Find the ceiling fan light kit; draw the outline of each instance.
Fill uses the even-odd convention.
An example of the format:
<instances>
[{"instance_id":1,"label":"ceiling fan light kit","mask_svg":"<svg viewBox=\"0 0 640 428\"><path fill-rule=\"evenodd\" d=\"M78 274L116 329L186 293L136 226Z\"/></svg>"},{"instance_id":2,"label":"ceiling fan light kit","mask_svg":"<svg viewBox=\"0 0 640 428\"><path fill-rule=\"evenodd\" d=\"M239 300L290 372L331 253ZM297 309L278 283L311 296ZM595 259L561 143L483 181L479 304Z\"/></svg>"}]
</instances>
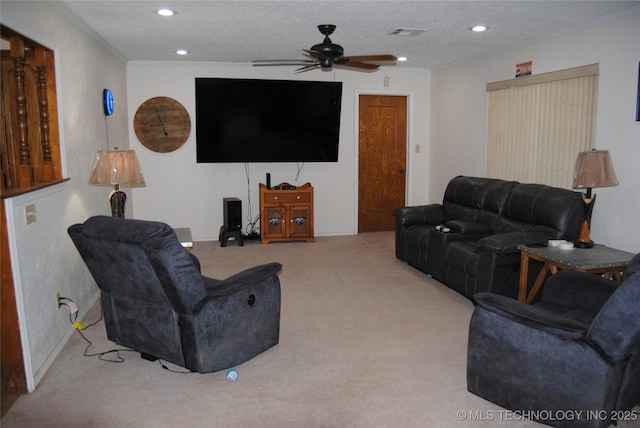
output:
<instances>
[{"instance_id":1,"label":"ceiling fan light kit","mask_svg":"<svg viewBox=\"0 0 640 428\"><path fill-rule=\"evenodd\" d=\"M302 67L295 70L296 73L307 71L320 68L324 71L333 69L333 67L350 69L369 72L377 70L381 65L396 65L397 59L394 55L386 54L373 55L345 56L343 47L337 44L333 43L329 37L335 30L336 26L331 24L323 24L318 26L319 32L325 36L322 43L314 45L309 49L302 49L308 59L292 60L257 60L253 61L253 66L264 66L301 65Z\"/></svg>"}]
</instances>

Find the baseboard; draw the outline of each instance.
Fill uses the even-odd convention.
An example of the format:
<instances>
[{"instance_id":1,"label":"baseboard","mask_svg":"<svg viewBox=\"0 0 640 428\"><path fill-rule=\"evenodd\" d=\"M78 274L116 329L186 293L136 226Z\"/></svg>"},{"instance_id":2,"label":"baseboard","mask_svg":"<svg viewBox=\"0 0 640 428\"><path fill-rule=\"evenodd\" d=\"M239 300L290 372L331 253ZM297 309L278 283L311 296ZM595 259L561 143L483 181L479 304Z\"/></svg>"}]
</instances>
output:
<instances>
[{"instance_id":1,"label":"baseboard","mask_svg":"<svg viewBox=\"0 0 640 428\"><path fill-rule=\"evenodd\" d=\"M28 382L28 386L33 385L32 389L28 387L28 391L29 393L33 392L48 370L66 345L71 336L76 330L71 323L65 334L40 367L33 375L33 382ZM87 306L78 311L78 320L83 320L88 312L100 298L100 291L98 288L96 293L92 298Z\"/></svg>"}]
</instances>

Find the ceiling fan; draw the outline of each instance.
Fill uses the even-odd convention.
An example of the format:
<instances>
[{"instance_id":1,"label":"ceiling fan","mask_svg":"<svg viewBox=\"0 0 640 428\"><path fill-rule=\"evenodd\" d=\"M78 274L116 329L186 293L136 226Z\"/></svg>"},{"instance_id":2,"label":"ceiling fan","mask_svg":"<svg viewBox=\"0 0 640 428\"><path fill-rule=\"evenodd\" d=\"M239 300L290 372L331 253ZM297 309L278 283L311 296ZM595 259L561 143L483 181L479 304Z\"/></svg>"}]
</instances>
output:
<instances>
[{"instance_id":1,"label":"ceiling fan","mask_svg":"<svg viewBox=\"0 0 640 428\"><path fill-rule=\"evenodd\" d=\"M302 65L296 72L302 72L320 68L323 70L329 70L334 67L343 68L348 68L360 71L375 71L382 65L395 65L397 60L394 55L386 54L375 55L345 56L343 47L333 43L329 37L334 31L337 26L329 24L318 25L319 30L325 37L323 42L303 51L308 59L270 60L253 60L253 66L260 66Z\"/></svg>"}]
</instances>

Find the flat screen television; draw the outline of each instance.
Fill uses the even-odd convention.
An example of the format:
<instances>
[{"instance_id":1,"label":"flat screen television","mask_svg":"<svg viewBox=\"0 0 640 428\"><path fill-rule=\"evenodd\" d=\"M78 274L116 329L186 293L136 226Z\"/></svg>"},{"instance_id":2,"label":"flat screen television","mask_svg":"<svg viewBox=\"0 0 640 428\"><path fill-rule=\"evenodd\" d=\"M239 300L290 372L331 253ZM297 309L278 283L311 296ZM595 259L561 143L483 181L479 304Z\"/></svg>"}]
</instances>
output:
<instances>
[{"instance_id":1,"label":"flat screen television","mask_svg":"<svg viewBox=\"0 0 640 428\"><path fill-rule=\"evenodd\" d=\"M294 162L338 162L340 120L342 93L342 82L273 80L259 79L208 78L195 78L196 111L195 124L196 131L197 163Z\"/></svg>"}]
</instances>

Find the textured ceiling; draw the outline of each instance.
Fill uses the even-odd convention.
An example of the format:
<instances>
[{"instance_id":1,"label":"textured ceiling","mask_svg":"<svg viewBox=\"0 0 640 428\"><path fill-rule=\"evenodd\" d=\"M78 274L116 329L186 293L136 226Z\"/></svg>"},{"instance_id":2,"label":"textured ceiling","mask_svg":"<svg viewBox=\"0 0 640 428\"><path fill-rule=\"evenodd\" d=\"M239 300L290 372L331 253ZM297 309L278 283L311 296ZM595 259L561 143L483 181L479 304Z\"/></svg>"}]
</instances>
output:
<instances>
[{"instance_id":1,"label":"textured ceiling","mask_svg":"<svg viewBox=\"0 0 640 428\"><path fill-rule=\"evenodd\" d=\"M334 24L338 27L330 39L345 48L345 55L388 54L408 56L409 60L397 66L415 68L434 68L475 58L583 26L640 8L640 1L326 1L50 1L54 7L92 30L130 61L194 61L248 63L256 59L302 59L302 51L323 40L316 26L320 24ZM389 34L399 28L414 28L427 30L418 36L394 36ZM161 17L153 12L162 7L170 7L178 13L172 17ZM479 23L490 26L486 33L472 33L468 28ZM179 56L174 53L180 47L191 52L186 56Z\"/></svg>"}]
</instances>

